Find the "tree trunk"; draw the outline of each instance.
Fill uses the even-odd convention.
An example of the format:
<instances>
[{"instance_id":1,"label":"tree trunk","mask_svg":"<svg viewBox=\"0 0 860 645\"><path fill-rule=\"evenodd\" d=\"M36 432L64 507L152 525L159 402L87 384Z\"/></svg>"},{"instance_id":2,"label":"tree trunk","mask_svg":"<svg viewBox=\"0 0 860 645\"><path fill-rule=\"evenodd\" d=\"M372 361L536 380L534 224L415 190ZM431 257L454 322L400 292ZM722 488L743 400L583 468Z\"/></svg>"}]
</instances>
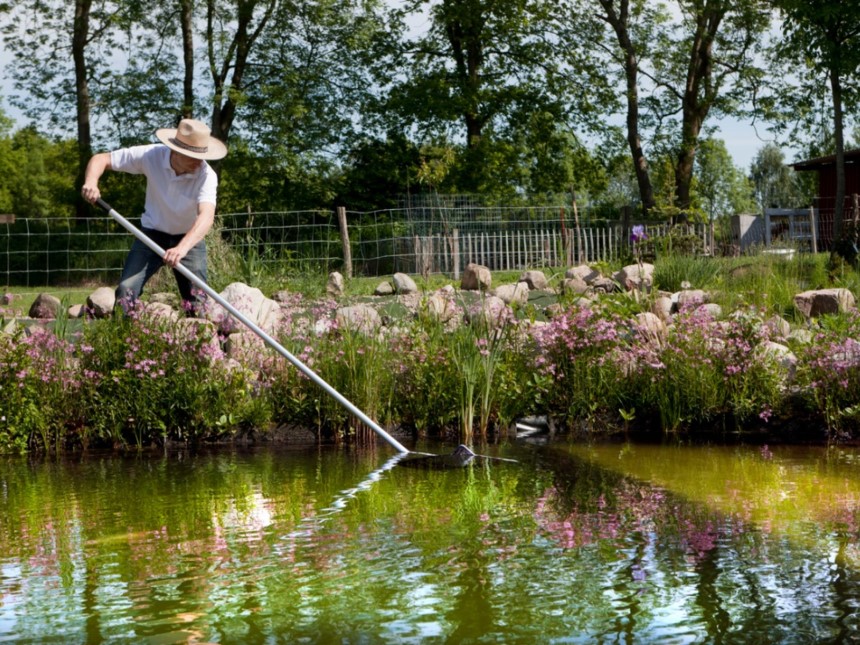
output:
<instances>
[{"instance_id":1,"label":"tree trunk","mask_svg":"<svg viewBox=\"0 0 860 645\"><path fill-rule=\"evenodd\" d=\"M721 3L717 3L715 8L708 5L696 16L696 31L693 38L686 82L682 97L682 136L675 170L676 206L682 213L688 211L691 205L691 188L693 176L695 156L701 129L715 97L716 88L712 87L714 70L713 45L720 24L726 13L726 7Z\"/></svg>"},{"instance_id":2,"label":"tree trunk","mask_svg":"<svg viewBox=\"0 0 860 645\"><path fill-rule=\"evenodd\" d=\"M613 0L599 0L606 13L603 18L608 22L615 32L619 44L624 53L624 67L626 83L627 111L626 125L627 129L627 141L631 153L644 216L654 207L655 201L647 163L642 146L639 126L638 59L628 31L629 0L621 0L618 12L615 11Z\"/></svg>"},{"instance_id":3,"label":"tree trunk","mask_svg":"<svg viewBox=\"0 0 860 645\"><path fill-rule=\"evenodd\" d=\"M194 93L193 89L194 71L194 51L192 20L193 16L193 0L180 0L180 11L184 72L182 118L194 118Z\"/></svg>"},{"instance_id":4,"label":"tree trunk","mask_svg":"<svg viewBox=\"0 0 860 645\"><path fill-rule=\"evenodd\" d=\"M833 106L834 124L836 184L836 192L834 208L833 231L833 240L831 244L831 251L835 251L836 247L842 236L844 215L844 204L846 188L844 144L844 120L841 78L838 68L835 64L830 73Z\"/></svg>"},{"instance_id":5,"label":"tree trunk","mask_svg":"<svg viewBox=\"0 0 860 645\"><path fill-rule=\"evenodd\" d=\"M481 20L476 17L475 22L469 25L464 25L459 19L454 19L446 25L446 33L451 46L456 65L458 80L462 90L466 105L463 116L465 121L467 138L467 148L472 149L477 148L481 142L483 126L486 120L480 115L479 95L480 89L480 74L484 60L480 31Z\"/></svg>"},{"instance_id":6,"label":"tree trunk","mask_svg":"<svg viewBox=\"0 0 860 645\"><path fill-rule=\"evenodd\" d=\"M237 97L243 89L243 80L251 48L265 27L277 4L277 0L266 0L262 2L255 0L237 0L236 24L232 40L220 67L215 59L215 0L207 0L207 43L209 55L209 63L214 85L214 97L211 122L212 134L223 141L227 141L237 109ZM265 7L264 14L256 28L251 32L251 25L256 7L261 4ZM218 171L221 163L215 162L214 166ZM232 69L229 85L226 80Z\"/></svg>"},{"instance_id":7,"label":"tree trunk","mask_svg":"<svg viewBox=\"0 0 860 645\"><path fill-rule=\"evenodd\" d=\"M72 54L75 71L77 138L78 168L76 180L76 217L79 221L91 216L92 212L88 203L81 197L80 190L84 182L86 167L92 154L90 114L90 98L88 84L88 72L85 55L86 47L89 35L89 24L91 0L76 0L72 44Z\"/></svg>"}]
</instances>

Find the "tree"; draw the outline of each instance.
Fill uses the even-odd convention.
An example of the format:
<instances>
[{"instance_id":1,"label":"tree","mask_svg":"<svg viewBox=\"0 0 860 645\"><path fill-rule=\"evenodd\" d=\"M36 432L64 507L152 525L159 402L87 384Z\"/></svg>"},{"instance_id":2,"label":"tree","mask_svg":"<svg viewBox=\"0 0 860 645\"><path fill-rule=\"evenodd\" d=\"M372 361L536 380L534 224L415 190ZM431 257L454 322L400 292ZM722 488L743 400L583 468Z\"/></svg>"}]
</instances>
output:
<instances>
[{"instance_id":1,"label":"tree","mask_svg":"<svg viewBox=\"0 0 860 645\"><path fill-rule=\"evenodd\" d=\"M597 0L602 11L596 15L613 29L618 48L617 52L612 48L607 48L620 65L623 72L625 87L626 119L627 142L632 159L643 212L646 216L655 204L654 194L648 170L648 164L643 148L640 126L639 61L646 53L643 49L643 45L651 40L646 32L637 39L632 32L640 25L646 29L655 27L661 17L660 6L648 5L634 1L633 10L636 18L631 18L630 0Z\"/></svg>"},{"instance_id":2,"label":"tree","mask_svg":"<svg viewBox=\"0 0 860 645\"><path fill-rule=\"evenodd\" d=\"M797 180L796 174L793 169L786 165L784 155L780 147L773 143L769 143L758 151L751 165L750 171L755 193L755 197L761 211L768 208L789 208L801 205L802 199Z\"/></svg>"},{"instance_id":3,"label":"tree","mask_svg":"<svg viewBox=\"0 0 860 645\"><path fill-rule=\"evenodd\" d=\"M75 186L81 186L85 167L94 148L102 143L135 140L145 124L148 137L152 135L151 124L169 106L175 105L172 77L175 67L170 56L152 45L152 33L149 28L158 22L154 16L165 8L167 2L159 2L147 8L133 0L74 0L24 0L9 7L3 29L4 45L15 57L9 69L16 90L10 101L44 132L60 136L75 135L78 171ZM88 216L92 211L75 189L72 193L78 217Z\"/></svg>"},{"instance_id":4,"label":"tree","mask_svg":"<svg viewBox=\"0 0 860 645\"><path fill-rule=\"evenodd\" d=\"M238 106L242 100L245 89L245 77L254 45L259 40L278 5L278 0L235 0L220 3L216 0L206 0L206 42L208 65L213 85L211 129L214 136L224 141L228 140Z\"/></svg>"},{"instance_id":5,"label":"tree","mask_svg":"<svg viewBox=\"0 0 860 645\"><path fill-rule=\"evenodd\" d=\"M627 138L639 184L643 207L647 209L657 202L641 143L643 121L650 132L653 144L663 141L670 147L665 150L653 145L652 157L662 156L671 150L674 170L674 195L672 207L682 213L691 207L695 153L708 116L742 113L740 105L762 73L754 64L762 36L770 21L765 0L677 0L674 15L665 5L641 0L571 0L576 11L606 23L611 30L611 38L597 41L597 47L614 40L614 46L608 49L611 61L624 77L624 95L627 106Z\"/></svg>"},{"instance_id":6,"label":"tree","mask_svg":"<svg viewBox=\"0 0 860 645\"><path fill-rule=\"evenodd\" d=\"M391 37L376 44L377 62L373 68L382 92L376 112L387 130L396 129L420 140L445 139L460 146L457 180L460 191L475 192L487 183L497 185L506 179L497 172L519 171L518 147L514 140L528 138L530 126L545 127L544 120L534 115L552 115L556 127L572 131L605 97L599 69L578 67L570 54L560 45L555 0L411 0L391 14ZM406 20L426 10L430 26L426 31L407 38ZM522 183L522 176L513 176L508 183L509 187Z\"/></svg>"},{"instance_id":7,"label":"tree","mask_svg":"<svg viewBox=\"0 0 860 645\"><path fill-rule=\"evenodd\" d=\"M753 199L753 186L742 170L736 168L723 140L709 138L700 142L698 153L696 157L696 167L694 187L697 200L711 223L719 217L754 211L756 205Z\"/></svg>"},{"instance_id":8,"label":"tree","mask_svg":"<svg viewBox=\"0 0 860 645\"><path fill-rule=\"evenodd\" d=\"M860 5L852 0L774 0L784 19L783 38L775 49L776 56L785 61L792 61L797 65L798 77L804 81L802 90L794 89L790 102L795 107L799 105L806 109L793 109L794 113L802 118L814 112L810 107L823 81L830 86L830 103L836 162L836 199L834 207L834 231L832 252L836 253L842 237L845 191L844 135L845 127L845 106L856 103L856 81L860 64Z\"/></svg>"}]
</instances>

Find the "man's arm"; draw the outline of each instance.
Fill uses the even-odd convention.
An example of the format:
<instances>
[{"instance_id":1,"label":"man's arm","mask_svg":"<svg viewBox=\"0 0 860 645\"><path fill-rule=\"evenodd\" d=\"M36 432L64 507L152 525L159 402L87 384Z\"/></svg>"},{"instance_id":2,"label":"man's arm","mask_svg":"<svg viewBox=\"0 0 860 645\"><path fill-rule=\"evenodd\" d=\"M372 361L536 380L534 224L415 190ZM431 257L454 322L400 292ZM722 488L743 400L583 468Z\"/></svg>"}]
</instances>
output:
<instances>
[{"instance_id":1,"label":"man's arm","mask_svg":"<svg viewBox=\"0 0 860 645\"><path fill-rule=\"evenodd\" d=\"M84 184L82 188L82 195L85 200L91 203L95 203L100 197L100 191L98 187L98 183L105 170L111 169L111 156L109 152L95 154L88 163L85 174Z\"/></svg>"},{"instance_id":2,"label":"man's arm","mask_svg":"<svg viewBox=\"0 0 860 645\"><path fill-rule=\"evenodd\" d=\"M209 231L214 223L215 209L215 204L207 202L198 203L197 213L197 217L193 226L185 235L176 247L166 250L164 260L167 265L175 268L192 247L202 240Z\"/></svg>"}]
</instances>

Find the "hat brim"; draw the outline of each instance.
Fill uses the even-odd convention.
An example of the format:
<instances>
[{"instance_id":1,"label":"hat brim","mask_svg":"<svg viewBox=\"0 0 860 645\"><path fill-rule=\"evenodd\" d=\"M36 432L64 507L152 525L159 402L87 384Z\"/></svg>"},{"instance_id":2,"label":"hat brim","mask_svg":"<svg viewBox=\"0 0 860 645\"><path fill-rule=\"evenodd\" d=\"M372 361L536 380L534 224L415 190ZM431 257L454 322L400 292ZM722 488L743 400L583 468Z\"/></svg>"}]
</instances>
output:
<instances>
[{"instance_id":1,"label":"hat brim","mask_svg":"<svg viewBox=\"0 0 860 645\"><path fill-rule=\"evenodd\" d=\"M156 130L156 136L161 142L172 150L187 157L204 160L218 160L224 158L227 153L226 145L218 139L210 135L206 152L195 152L182 147L174 142L177 132L177 128L163 128Z\"/></svg>"}]
</instances>

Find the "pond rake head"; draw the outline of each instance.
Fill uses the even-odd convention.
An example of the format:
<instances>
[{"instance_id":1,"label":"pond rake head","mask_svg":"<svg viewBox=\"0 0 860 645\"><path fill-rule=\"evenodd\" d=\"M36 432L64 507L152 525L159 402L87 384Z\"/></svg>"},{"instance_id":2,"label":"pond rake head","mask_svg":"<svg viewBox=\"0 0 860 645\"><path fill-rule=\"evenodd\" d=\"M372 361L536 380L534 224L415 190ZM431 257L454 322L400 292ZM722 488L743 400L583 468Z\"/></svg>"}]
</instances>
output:
<instances>
[{"instance_id":1,"label":"pond rake head","mask_svg":"<svg viewBox=\"0 0 860 645\"><path fill-rule=\"evenodd\" d=\"M174 268L182 275L226 310L267 344L290 362L331 396L349 412L366 425L402 455L412 454L434 457L437 456L411 451L405 447L298 358L291 353L267 333L214 290L205 282L180 263ZM115 210L105 200L99 199L95 203L136 238L161 257L165 256L165 251L144 233ZM476 455L467 447L462 445L453 451L455 455L464 448L472 455L468 460Z\"/></svg>"}]
</instances>

